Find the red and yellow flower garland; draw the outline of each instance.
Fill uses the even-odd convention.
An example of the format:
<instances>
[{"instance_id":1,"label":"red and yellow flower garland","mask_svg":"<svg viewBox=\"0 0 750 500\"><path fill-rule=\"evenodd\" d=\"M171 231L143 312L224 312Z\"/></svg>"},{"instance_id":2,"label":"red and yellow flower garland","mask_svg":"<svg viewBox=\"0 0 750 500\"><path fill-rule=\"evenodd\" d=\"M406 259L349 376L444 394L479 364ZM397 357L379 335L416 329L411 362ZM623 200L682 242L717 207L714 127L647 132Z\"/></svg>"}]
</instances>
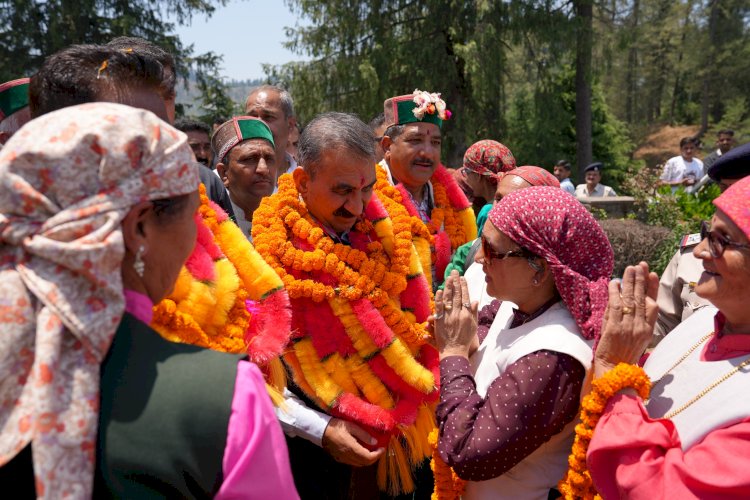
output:
<instances>
[{"instance_id":1,"label":"red and yellow flower garland","mask_svg":"<svg viewBox=\"0 0 750 500\"><path fill-rule=\"evenodd\" d=\"M390 213L393 204L403 205L411 217L411 224L414 237L413 241L418 253L430 287L432 287L432 272L426 272L434 267L436 278L441 281L452 254L458 247L477 237L476 223L471 204L461 190L457 183L444 166L440 164L434 173L431 180L434 194L435 206L432 211L430 223L426 224L421 220L411 198L402 185L393 186L390 182L386 170L380 166L376 166L377 178L375 190Z\"/></svg>"},{"instance_id":2,"label":"red and yellow flower garland","mask_svg":"<svg viewBox=\"0 0 750 500\"><path fill-rule=\"evenodd\" d=\"M429 440L433 450L432 458L430 466L434 476L435 487L431 496L432 500L452 500L459 499L463 494L465 487L465 481L458 477L454 470L441 459L438 452L439 430L437 427L430 433Z\"/></svg>"},{"instance_id":3,"label":"red and yellow flower garland","mask_svg":"<svg viewBox=\"0 0 750 500\"><path fill-rule=\"evenodd\" d=\"M375 195L367 206L363 218L350 234L351 246L336 243L318 227L301 201L291 175L284 175L279 180L278 193L263 200L254 215L253 238L257 250L279 275L289 292L294 312L292 348L283 355L298 386L322 408L334 415L360 424L379 439L379 445L389 447L378 467L379 486L393 493L414 489L409 464L417 464L431 453L426 437L434 425L434 408L438 395L439 369L437 351L427 342L425 323L431 311L429 289L411 240L411 219L402 206L389 214Z\"/></svg>"},{"instance_id":4,"label":"red and yellow flower garland","mask_svg":"<svg viewBox=\"0 0 750 500\"><path fill-rule=\"evenodd\" d=\"M585 396L581 405L580 422L575 429L575 437L571 453L568 460L569 468L564 477L558 484L558 488L565 500L584 499L601 499L595 488L586 461L587 451L596 426L609 399L619 391L625 388L633 388L643 400L649 397L651 383L644 370L638 366L621 363L600 378L593 381L591 393Z\"/></svg>"},{"instance_id":5,"label":"red and yellow flower garland","mask_svg":"<svg viewBox=\"0 0 750 500\"><path fill-rule=\"evenodd\" d=\"M205 188L200 186L201 203L196 221L198 232L196 247L181 271L172 293L154 307L152 326L166 339L231 353L248 353L250 359L264 369L276 389L282 389L284 384L279 356L288 342L291 329L291 312L288 296L279 277L265 262L238 228L223 211L211 202L206 195Z\"/></svg>"}]
</instances>

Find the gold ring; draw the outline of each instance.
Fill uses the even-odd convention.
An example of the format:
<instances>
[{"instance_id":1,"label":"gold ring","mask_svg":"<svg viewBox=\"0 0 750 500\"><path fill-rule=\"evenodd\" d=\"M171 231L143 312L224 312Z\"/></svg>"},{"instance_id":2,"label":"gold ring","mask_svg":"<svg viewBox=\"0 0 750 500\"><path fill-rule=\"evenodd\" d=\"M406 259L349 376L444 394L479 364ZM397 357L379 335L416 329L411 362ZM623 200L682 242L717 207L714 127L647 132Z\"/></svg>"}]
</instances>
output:
<instances>
[{"instance_id":1,"label":"gold ring","mask_svg":"<svg viewBox=\"0 0 750 500\"><path fill-rule=\"evenodd\" d=\"M450 304L446 303L445 305L444 303L444 310L447 311L451 311L452 309L452 304Z\"/></svg>"},{"instance_id":2,"label":"gold ring","mask_svg":"<svg viewBox=\"0 0 750 500\"><path fill-rule=\"evenodd\" d=\"M470 309L471 307L471 306L470 302L466 302L462 303L462 305L464 308Z\"/></svg>"},{"instance_id":3,"label":"gold ring","mask_svg":"<svg viewBox=\"0 0 750 500\"><path fill-rule=\"evenodd\" d=\"M630 314L634 312L634 308L633 310L632 308L627 306L623 306L622 311L623 314Z\"/></svg>"}]
</instances>

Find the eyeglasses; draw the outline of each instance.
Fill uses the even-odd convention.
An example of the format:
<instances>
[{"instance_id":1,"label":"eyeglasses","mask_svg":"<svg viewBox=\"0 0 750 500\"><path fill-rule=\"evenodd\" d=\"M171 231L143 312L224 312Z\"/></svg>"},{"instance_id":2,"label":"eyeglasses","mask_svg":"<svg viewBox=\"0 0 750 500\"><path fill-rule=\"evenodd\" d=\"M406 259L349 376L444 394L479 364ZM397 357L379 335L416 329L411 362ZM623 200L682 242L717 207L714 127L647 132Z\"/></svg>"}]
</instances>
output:
<instances>
[{"instance_id":1,"label":"eyeglasses","mask_svg":"<svg viewBox=\"0 0 750 500\"><path fill-rule=\"evenodd\" d=\"M532 255L526 250L513 250L506 252L498 252L492 248L484 236L481 236L481 246L484 257L488 263L493 259L502 260L509 257L518 257L527 258Z\"/></svg>"},{"instance_id":2,"label":"eyeglasses","mask_svg":"<svg viewBox=\"0 0 750 500\"><path fill-rule=\"evenodd\" d=\"M708 244L710 253L713 258L720 258L723 254L726 248L726 247L745 248L750 248L750 245L733 242L723 236L721 236L711 231L707 222L703 221L701 224L701 229L700 234L702 240L708 238Z\"/></svg>"}]
</instances>

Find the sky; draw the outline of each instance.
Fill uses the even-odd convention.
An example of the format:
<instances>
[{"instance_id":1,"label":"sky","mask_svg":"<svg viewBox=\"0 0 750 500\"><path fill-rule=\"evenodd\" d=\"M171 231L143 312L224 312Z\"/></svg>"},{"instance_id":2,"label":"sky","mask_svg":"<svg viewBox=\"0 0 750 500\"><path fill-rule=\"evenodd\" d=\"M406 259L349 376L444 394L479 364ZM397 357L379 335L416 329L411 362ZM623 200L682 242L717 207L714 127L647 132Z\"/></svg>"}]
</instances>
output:
<instances>
[{"instance_id":1,"label":"sky","mask_svg":"<svg viewBox=\"0 0 750 500\"><path fill-rule=\"evenodd\" d=\"M222 76L231 79L241 80L261 78L265 76L262 69L262 63L281 64L296 60L306 60L303 56L297 55L281 46L285 39L284 27L294 27L297 22L296 17L281 0L229 0L226 6L218 6L212 16L207 19L202 15L193 16L191 25L177 26L175 31L185 45L194 44L195 55L211 51L224 56Z\"/></svg>"}]
</instances>

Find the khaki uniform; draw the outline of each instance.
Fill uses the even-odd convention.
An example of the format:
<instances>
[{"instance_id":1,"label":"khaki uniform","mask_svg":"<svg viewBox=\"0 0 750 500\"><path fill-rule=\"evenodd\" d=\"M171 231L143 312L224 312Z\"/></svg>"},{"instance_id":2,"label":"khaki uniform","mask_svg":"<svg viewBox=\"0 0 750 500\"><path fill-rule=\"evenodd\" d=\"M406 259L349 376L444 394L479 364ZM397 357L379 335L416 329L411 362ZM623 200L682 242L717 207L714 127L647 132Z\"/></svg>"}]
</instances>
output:
<instances>
[{"instance_id":1,"label":"khaki uniform","mask_svg":"<svg viewBox=\"0 0 750 500\"><path fill-rule=\"evenodd\" d=\"M704 269L702 261L692 255L693 248L701 241L700 234L691 234L683 237L678 251L673 257L661 277L657 296L658 314L652 346L656 344L673 329L697 310L711 304L698 296L694 293L694 288Z\"/></svg>"}]
</instances>

